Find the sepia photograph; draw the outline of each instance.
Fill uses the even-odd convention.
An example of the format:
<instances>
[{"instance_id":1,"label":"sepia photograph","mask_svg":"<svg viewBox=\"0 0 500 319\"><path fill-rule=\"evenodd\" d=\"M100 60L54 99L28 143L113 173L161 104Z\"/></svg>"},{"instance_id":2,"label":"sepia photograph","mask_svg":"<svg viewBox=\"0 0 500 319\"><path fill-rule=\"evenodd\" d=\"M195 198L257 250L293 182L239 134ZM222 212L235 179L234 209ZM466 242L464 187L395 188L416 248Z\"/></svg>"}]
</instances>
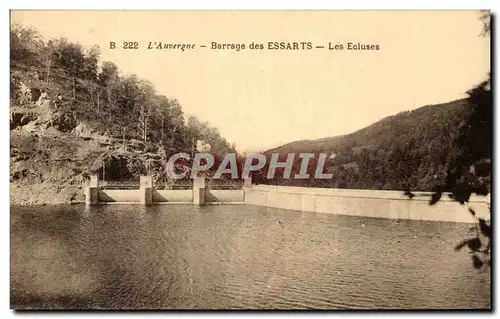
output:
<instances>
[{"instance_id":1,"label":"sepia photograph","mask_svg":"<svg viewBox=\"0 0 500 319\"><path fill-rule=\"evenodd\" d=\"M490 10L432 11L308 11L78 10L10 10L10 309L17 311L41 310L493 310L491 280L492 227L490 218L492 179L493 122L491 77L492 19Z\"/></svg>"}]
</instances>

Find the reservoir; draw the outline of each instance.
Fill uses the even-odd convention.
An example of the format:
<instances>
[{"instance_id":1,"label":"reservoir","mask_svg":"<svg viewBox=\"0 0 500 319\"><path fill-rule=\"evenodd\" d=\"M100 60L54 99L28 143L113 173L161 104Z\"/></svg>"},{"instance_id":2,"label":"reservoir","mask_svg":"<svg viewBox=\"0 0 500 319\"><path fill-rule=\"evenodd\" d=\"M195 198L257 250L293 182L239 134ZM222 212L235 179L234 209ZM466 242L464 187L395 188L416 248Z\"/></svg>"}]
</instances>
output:
<instances>
[{"instance_id":1,"label":"reservoir","mask_svg":"<svg viewBox=\"0 0 500 319\"><path fill-rule=\"evenodd\" d=\"M388 219L305 212L250 205L162 205L147 207L136 205L99 205L88 207L81 205L11 207L11 308L20 309L277 309L465 309L490 307L490 271L474 269L467 248L459 252L454 251L455 245L470 235L471 224L429 221Z\"/></svg>"}]
</instances>

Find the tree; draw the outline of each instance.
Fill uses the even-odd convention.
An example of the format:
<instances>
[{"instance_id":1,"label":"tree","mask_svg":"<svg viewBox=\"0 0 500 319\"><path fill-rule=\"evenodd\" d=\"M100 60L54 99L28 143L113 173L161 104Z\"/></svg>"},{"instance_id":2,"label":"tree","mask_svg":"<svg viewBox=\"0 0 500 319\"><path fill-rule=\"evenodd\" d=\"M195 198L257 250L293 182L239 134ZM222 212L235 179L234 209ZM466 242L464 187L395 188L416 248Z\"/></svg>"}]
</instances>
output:
<instances>
[{"instance_id":1,"label":"tree","mask_svg":"<svg viewBox=\"0 0 500 319\"><path fill-rule=\"evenodd\" d=\"M179 150L190 151L191 143L188 136L187 131L187 127L184 126L184 114L180 105L177 99L170 99L168 105L168 124L169 122L168 138L171 144L175 149Z\"/></svg>"},{"instance_id":2,"label":"tree","mask_svg":"<svg viewBox=\"0 0 500 319\"><path fill-rule=\"evenodd\" d=\"M54 41L54 46L53 59L56 65L64 69L70 76L84 78L84 70L85 56L83 48L80 44L76 43L69 42L66 38L61 38Z\"/></svg>"},{"instance_id":3,"label":"tree","mask_svg":"<svg viewBox=\"0 0 500 319\"><path fill-rule=\"evenodd\" d=\"M110 85L117 80L119 74L118 71L118 67L112 62L108 61L104 61L101 67L101 71L98 76L99 80L99 82L101 85L106 87Z\"/></svg>"},{"instance_id":4,"label":"tree","mask_svg":"<svg viewBox=\"0 0 500 319\"><path fill-rule=\"evenodd\" d=\"M438 185L433 193L429 204L433 205L440 201L444 191L451 190L449 197L461 205L467 205L471 195L487 196L491 193L490 185L491 171L493 112L491 85L491 75L488 73L488 78L484 81L467 92L468 96L467 101L470 106L466 119L459 129L459 133L454 141L459 151L453 159L447 171L444 185ZM477 221L475 236L464 240L455 247L457 251L466 246L470 249L474 268L479 268L490 264L490 258L492 234L491 222L477 217L474 210L469 207L469 211ZM482 11L480 19L483 23L482 36L488 37L490 33L490 19L489 12ZM407 190L407 195L411 197L415 196Z\"/></svg>"},{"instance_id":5,"label":"tree","mask_svg":"<svg viewBox=\"0 0 500 319\"><path fill-rule=\"evenodd\" d=\"M50 81L51 69L53 63L53 59L55 51L54 47L54 43L51 39L47 44L43 54L42 55L42 60L44 61L45 65L46 72L45 79L46 84L49 85Z\"/></svg>"},{"instance_id":6,"label":"tree","mask_svg":"<svg viewBox=\"0 0 500 319\"><path fill-rule=\"evenodd\" d=\"M149 105L144 104L140 104L140 108L138 120L138 134L143 140L145 143L147 140L147 135L150 130L150 125L149 121L150 113L150 109Z\"/></svg>"},{"instance_id":7,"label":"tree","mask_svg":"<svg viewBox=\"0 0 500 319\"><path fill-rule=\"evenodd\" d=\"M12 24L10 31L10 51L11 63L22 63L32 67L39 63L39 56L44 46L43 39L36 29L25 27L19 24Z\"/></svg>"},{"instance_id":8,"label":"tree","mask_svg":"<svg viewBox=\"0 0 500 319\"><path fill-rule=\"evenodd\" d=\"M488 10L484 10L480 12L480 19L483 24L483 27L481 32L481 36L489 36L491 32L491 12Z\"/></svg>"},{"instance_id":9,"label":"tree","mask_svg":"<svg viewBox=\"0 0 500 319\"><path fill-rule=\"evenodd\" d=\"M83 74L83 78L87 80L95 81L96 82L98 78L98 64L100 56L100 51L99 46L95 45L90 49L84 57Z\"/></svg>"}]
</instances>

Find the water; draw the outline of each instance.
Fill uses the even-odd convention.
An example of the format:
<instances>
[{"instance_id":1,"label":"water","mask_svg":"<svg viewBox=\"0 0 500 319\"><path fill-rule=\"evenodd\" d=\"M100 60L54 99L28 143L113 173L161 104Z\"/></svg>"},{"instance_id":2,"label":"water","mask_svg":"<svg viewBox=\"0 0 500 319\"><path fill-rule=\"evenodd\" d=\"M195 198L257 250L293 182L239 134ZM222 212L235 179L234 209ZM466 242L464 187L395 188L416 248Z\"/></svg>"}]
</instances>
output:
<instances>
[{"instance_id":1,"label":"water","mask_svg":"<svg viewBox=\"0 0 500 319\"><path fill-rule=\"evenodd\" d=\"M150 207L109 205L88 209L78 206L13 207L11 211L11 307L19 309L34 308L155 309L166 308L199 309L389 309L398 308L413 309L490 308L490 272L474 270L467 251L455 252L454 245L468 236L470 225L450 223L382 219L301 212L253 206L223 205L200 207L188 205Z\"/></svg>"}]
</instances>

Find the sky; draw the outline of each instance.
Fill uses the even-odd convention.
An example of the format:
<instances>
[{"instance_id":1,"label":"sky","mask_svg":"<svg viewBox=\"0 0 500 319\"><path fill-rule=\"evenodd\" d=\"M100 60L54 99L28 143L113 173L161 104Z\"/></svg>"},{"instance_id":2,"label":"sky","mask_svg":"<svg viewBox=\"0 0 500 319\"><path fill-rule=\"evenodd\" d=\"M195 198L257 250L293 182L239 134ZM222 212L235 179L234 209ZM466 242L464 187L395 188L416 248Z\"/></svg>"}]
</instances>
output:
<instances>
[{"instance_id":1,"label":"sky","mask_svg":"<svg viewBox=\"0 0 500 319\"><path fill-rule=\"evenodd\" d=\"M468 11L238 11L11 11L11 21L34 27L47 39L65 37L88 48L96 44L101 47L101 61L113 61L123 73L133 73L152 82L159 93L179 100L186 115L194 115L218 128L221 134L241 151L259 151L297 140L321 138L354 132L385 117L426 105L446 102L465 97L466 91L486 78L490 68L490 40L479 36L482 28L478 12ZM267 50L267 42L312 42L312 50ZM147 50L149 42L196 44L194 50ZM211 42L245 44L246 50L211 50ZM378 45L380 50L346 50L347 42ZM124 41L138 42L138 50L109 49L110 40L121 46ZM264 50L249 50L251 42L265 45ZM329 44L344 44L344 50L328 50Z\"/></svg>"}]
</instances>

